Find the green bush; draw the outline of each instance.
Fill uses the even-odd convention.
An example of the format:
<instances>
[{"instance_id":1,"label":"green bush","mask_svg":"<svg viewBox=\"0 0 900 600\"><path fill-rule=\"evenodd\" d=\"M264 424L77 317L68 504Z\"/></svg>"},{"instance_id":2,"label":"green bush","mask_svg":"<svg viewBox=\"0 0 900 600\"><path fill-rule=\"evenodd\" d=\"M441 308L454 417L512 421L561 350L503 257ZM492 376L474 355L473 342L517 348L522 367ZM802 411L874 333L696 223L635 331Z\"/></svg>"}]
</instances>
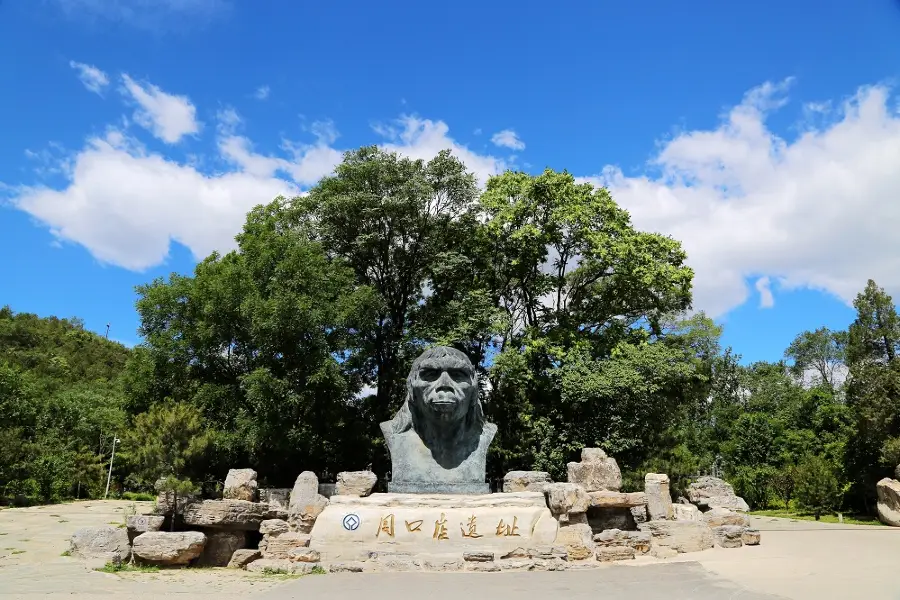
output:
<instances>
[{"instance_id":1,"label":"green bush","mask_svg":"<svg viewBox=\"0 0 900 600\"><path fill-rule=\"evenodd\" d=\"M152 494L144 492L124 492L122 495L122 499L132 501L153 501L157 498Z\"/></svg>"},{"instance_id":2,"label":"green bush","mask_svg":"<svg viewBox=\"0 0 900 600\"><path fill-rule=\"evenodd\" d=\"M806 457L800 464L797 469L795 494L800 508L813 514L818 521L822 514L835 511L840 505L845 489L841 485L832 466L822 458L818 456L811 455Z\"/></svg>"}]
</instances>

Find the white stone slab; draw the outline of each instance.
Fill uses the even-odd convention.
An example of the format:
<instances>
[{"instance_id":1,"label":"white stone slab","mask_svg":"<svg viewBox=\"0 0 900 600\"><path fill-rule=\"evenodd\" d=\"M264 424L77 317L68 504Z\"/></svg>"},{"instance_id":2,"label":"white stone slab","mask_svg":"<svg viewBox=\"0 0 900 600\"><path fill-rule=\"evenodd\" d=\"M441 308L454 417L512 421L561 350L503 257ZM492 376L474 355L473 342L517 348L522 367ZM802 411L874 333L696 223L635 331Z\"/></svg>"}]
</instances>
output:
<instances>
[{"instance_id":1,"label":"white stone slab","mask_svg":"<svg viewBox=\"0 0 900 600\"><path fill-rule=\"evenodd\" d=\"M310 546L319 551L324 561L355 560L364 557L370 552L407 553L421 556L460 555L464 552L494 552L498 556L519 547L529 548L553 545L556 538L558 525L548 509L544 495L537 491L484 495L470 495L373 494L367 497L332 496L329 504L319 516L312 530Z\"/></svg>"}]
</instances>

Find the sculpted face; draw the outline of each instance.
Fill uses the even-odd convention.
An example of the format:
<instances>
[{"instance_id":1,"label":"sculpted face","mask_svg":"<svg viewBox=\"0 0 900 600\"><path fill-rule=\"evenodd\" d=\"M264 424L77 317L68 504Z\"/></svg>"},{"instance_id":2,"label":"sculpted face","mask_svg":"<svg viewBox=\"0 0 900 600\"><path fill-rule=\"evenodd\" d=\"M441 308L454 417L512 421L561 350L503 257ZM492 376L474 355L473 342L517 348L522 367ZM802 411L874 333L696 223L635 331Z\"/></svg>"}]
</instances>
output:
<instances>
[{"instance_id":1,"label":"sculpted face","mask_svg":"<svg viewBox=\"0 0 900 600\"><path fill-rule=\"evenodd\" d=\"M472 404L476 400L477 386L474 369L468 359L463 356L446 355L442 356L434 356L424 355L414 367L409 380L414 401L421 408L424 415L436 421L455 422L465 418Z\"/></svg>"}]
</instances>

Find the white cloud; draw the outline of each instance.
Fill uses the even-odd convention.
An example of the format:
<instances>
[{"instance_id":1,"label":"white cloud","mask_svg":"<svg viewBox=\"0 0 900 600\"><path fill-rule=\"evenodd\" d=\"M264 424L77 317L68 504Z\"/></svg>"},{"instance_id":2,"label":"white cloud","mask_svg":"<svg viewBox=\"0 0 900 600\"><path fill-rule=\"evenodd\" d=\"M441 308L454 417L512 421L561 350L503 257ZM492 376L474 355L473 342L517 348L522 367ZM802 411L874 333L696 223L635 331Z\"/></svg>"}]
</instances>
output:
<instances>
[{"instance_id":1,"label":"white cloud","mask_svg":"<svg viewBox=\"0 0 900 600\"><path fill-rule=\"evenodd\" d=\"M177 143L183 136L199 133L200 125L196 118L196 108L186 96L168 94L153 84L140 85L129 76L123 73L123 92L138 105L133 116L135 122L152 132L154 136L170 144Z\"/></svg>"},{"instance_id":2,"label":"white cloud","mask_svg":"<svg viewBox=\"0 0 900 600\"><path fill-rule=\"evenodd\" d=\"M760 298L759 303L759 308L770 308L774 307L774 297L771 288L771 282L769 276L765 276L757 279L755 284L755 288L758 293Z\"/></svg>"},{"instance_id":3,"label":"white cloud","mask_svg":"<svg viewBox=\"0 0 900 600\"><path fill-rule=\"evenodd\" d=\"M749 293L746 278L755 274L778 279L780 289L805 287L826 291L850 303L869 277L895 293L900 292L900 276L895 257L900 254L900 204L896 200L900 182L900 117L885 86L863 87L817 126L807 125L795 140L786 140L766 128L766 115L785 103L786 84L766 84L748 93L714 130L685 131L663 145L651 164L659 174L627 177L616 167L606 167L599 176L587 179L608 186L614 198L630 212L637 228L666 233L681 241L695 270L694 305L716 317L744 303ZM827 104L812 105L819 113Z\"/></svg>"},{"instance_id":4,"label":"white cloud","mask_svg":"<svg viewBox=\"0 0 900 600\"><path fill-rule=\"evenodd\" d=\"M745 302L756 285L762 308L773 304L772 283L781 291L804 286L827 291L849 303L870 276L896 296L900 295L900 276L895 257L900 254L900 203L895 202L900 179L900 117L886 87L865 87L841 104L825 102L800 106L801 133L794 139L781 138L766 127L766 114L784 105L786 84L767 84L748 93L714 129L685 131L662 144L645 175L628 176L610 165L588 181L608 185L616 201L629 210L638 229L667 233L682 242L695 275L694 306L718 317ZM92 139L80 151L48 160L69 179L60 190L37 187L13 189L14 203L46 224L60 240L82 244L101 261L141 270L165 260L171 239L180 241L198 257L232 247L247 210L280 194L294 194L314 184L342 159L336 130L329 121L314 123L307 128L316 140L309 144L286 140L275 153L261 153L241 131L241 117L231 108L220 110L215 130L217 153L180 162L148 151L126 130L112 129L104 138ZM467 164L481 182L510 166L504 159L475 152L452 137L445 122L404 116L374 129L386 139L381 147L414 158L428 159L448 148ZM188 98L180 99L191 107L190 118L172 121L150 119L151 130L173 141L190 132L194 112ZM199 166L223 161L231 166L215 175ZM161 94L157 88L137 86L150 98Z\"/></svg>"},{"instance_id":5,"label":"white cloud","mask_svg":"<svg viewBox=\"0 0 900 600\"><path fill-rule=\"evenodd\" d=\"M201 258L214 250L228 250L234 246L233 236L240 230L248 210L258 204L268 202L278 195L296 193L296 187L289 182L244 171L213 175L204 174L191 167L145 151L138 142L115 130L103 138L91 138L75 159L68 173L69 183L63 190L36 187L20 188L14 201L17 206L46 224L58 239L83 245L100 261L135 270L142 270L162 263L168 255L170 241L175 240L190 248L196 258Z\"/></svg>"},{"instance_id":6,"label":"white cloud","mask_svg":"<svg viewBox=\"0 0 900 600\"><path fill-rule=\"evenodd\" d=\"M413 116L405 115L388 125L380 124L374 127L375 131L390 141L381 145L386 151L394 151L414 159L432 159L440 150L448 149L468 167L476 176L480 184L484 184L489 176L504 171L508 164L502 159L487 155L478 154L449 137L449 126L442 121L434 121Z\"/></svg>"},{"instance_id":7,"label":"white cloud","mask_svg":"<svg viewBox=\"0 0 900 600\"><path fill-rule=\"evenodd\" d=\"M257 88L254 94L255 98L259 100L264 100L268 98L270 94L270 87L266 85Z\"/></svg>"},{"instance_id":8,"label":"white cloud","mask_svg":"<svg viewBox=\"0 0 900 600\"><path fill-rule=\"evenodd\" d=\"M519 151L524 150L526 146L524 142L517 136L516 132L510 129L506 129L496 133L491 138L491 142L498 147L503 147Z\"/></svg>"},{"instance_id":9,"label":"white cloud","mask_svg":"<svg viewBox=\"0 0 900 600\"><path fill-rule=\"evenodd\" d=\"M109 80L107 74L95 66L70 60L70 67L76 70L79 78L82 83L88 90L102 96L103 91L109 84Z\"/></svg>"}]
</instances>

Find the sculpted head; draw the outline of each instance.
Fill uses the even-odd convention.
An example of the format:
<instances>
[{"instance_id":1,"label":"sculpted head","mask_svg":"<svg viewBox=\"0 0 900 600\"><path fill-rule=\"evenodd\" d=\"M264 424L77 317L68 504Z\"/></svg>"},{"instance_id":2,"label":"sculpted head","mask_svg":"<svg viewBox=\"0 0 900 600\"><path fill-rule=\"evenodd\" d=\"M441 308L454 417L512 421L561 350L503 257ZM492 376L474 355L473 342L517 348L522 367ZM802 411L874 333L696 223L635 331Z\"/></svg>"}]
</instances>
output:
<instances>
[{"instance_id":1,"label":"sculpted head","mask_svg":"<svg viewBox=\"0 0 900 600\"><path fill-rule=\"evenodd\" d=\"M479 433L485 420L480 400L477 374L473 365L465 354L453 348L440 346L428 349L414 361L407 379L407 395L405 403L392 422L393 432L399 432L415 429L422 433L427 429L431 431L453 429L461 423L464 429Z\"/></svg>"},{"instance_id":2,"label":"sculpted head","mask_svg":"<svg viewBox=\"0 0 900 600\"><path fill-rule=\"evenodd\" d=\"M478 388L477 375L473 366L468 358L464 353L449 347L436 347L426 351L414 361L407 380L408 398L412 409L425 419L443 422L455 422L465 419L478 401Z\"/></svg>"}]
</instances>

